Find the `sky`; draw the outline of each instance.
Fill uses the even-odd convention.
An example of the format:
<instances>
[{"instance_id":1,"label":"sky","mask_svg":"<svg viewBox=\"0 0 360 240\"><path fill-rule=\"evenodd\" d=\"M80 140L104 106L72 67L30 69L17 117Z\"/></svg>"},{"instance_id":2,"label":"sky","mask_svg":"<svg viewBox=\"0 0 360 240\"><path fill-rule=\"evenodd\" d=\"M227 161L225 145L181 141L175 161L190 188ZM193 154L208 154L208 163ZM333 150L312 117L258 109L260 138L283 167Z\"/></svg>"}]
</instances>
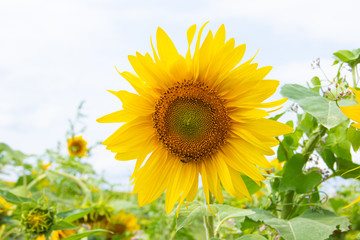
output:
<instances>
[{"instance_id":1,"label":"sky","mask_svg":"<svg viewBox=\"0 0 360 240\"><path fill-rule=\"evenodd\" d=\"M83 111L87 117L82 121L87 125L87 130L83 135L90 145L104 140L121 125L117 124L100 124L96 122L97 118L121 108L121 102L105 90L126 90L133 91L130 86L115 70L115 66L121 71L133 71L126 57L137 52L144 53L151 51L150 36L155 37L157 26L163 28L172 39L180 52L185 53L187 47L186 30L193 24L200 26L210 20L206 29L216 31L221 24L225 24L227 39L234 37L237 45L245 43L247 47L244 59L249 59L260 49L255 61L261 66L274 66L267 78L280 80L281 85L288 83L298 83L304 85L315 75L324 76L317 70L313 70L310 65L314 59L320 58L323 69L331 76L335 70L329 66L332 64L332 53L342 49L353 49L359 47L360 37L358 18L359 0L336 1L314 0L291 1L287 0L258 0L192 1L186 0L164 1L74 0L53 1L49 0L0 0L0 141L28 154L41 154L47 149L55 149L58 141L66 143L65 132L69 128L68 120L74 118L77 107L81 101L85 101ZM135 161L127 162L116 162L113 154L106 150L104 146L99 146L93 152L93 156L86 160L110 182L126 185ZM280 97L279 92L274 97Z\"/></svg>"}]
</instances>

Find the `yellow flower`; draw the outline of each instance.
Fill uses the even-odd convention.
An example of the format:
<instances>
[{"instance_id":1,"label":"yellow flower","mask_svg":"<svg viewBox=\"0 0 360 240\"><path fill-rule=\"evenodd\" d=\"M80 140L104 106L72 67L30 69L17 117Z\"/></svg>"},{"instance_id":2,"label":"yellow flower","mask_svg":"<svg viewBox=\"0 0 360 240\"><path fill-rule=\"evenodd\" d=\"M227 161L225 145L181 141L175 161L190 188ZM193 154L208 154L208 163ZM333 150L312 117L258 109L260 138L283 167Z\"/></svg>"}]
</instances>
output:
<instances>
[{"instance_id":1,"label":"yellow flower","mask_svg":"<svg viewBox=\"0 0 360 240\"><path fill-rule=\"evenodd\" d=\"M351 125L359 129L360 129L360 105L354 105L352 106L340 107L341 111L349 118L357 122ZM350 87L350 88L354 93L356 97L357 102L360 104L360 91Z\"/></svg>"},{"instance_id":2,"label":"yellow flower","mask_svg":"<svg viewBox=\"0 0 360 240\"><path fill-rule=\"evenodd\" d=\"M257 181L265 180L255 165L265 168L272 167L263 155L274 155L272 148L279 142L273 137L292 132L292 128L284 124L264 118L270 114L261 108L277 107L287 100L283 99L274 102L264 103L262 102L274 94L279 84L278 80L263 80L272 67L257 68L257 64L249 60L239 65L245 51L245 45L235 46L235 39L225 40L225 26L221 26L214 36L210 30L202 44L199 39L206 24L199 30L194 51L191 55L190 47L196 31L196 25L191 26L187 32L188 48L185 58L180 55L169 37L160 27L156 32L157 52L152 44L154 59L147 53L143 55L129 56L129 60L136 73L124 72L119 73L136 89L137 94L124 91L109 91L121 100L123 109L98 119L100 123L125 122L116 132L102 143L110 150L117 153L115 158L122 161L126 160L137 159L132 179L134 179L134 193L138 193L139 206L143 206L153 201L166 191L165 209L168 214L177 201L181 204L185 201L193 201L197 195L199 175L200 173L207 202L209 203L209 192L213 193L217 200L222 204L223 198L220 183L230 195L239 198L246 196L250 197L246 186L238 172L242 173ZM144 162L149 153L150 157Z\"/></svg>"},{"instance_id":3,"label":"yellow flower","mask_svg":"<svg viewBox=\"0 0 360 240\"><path fill-rule=\"evenodd\" d=\"M352 106L340 107L341 111L349 118L359 123L356 123L351 125L359 129L360 129L360 105L354 105ZM360 104L360 91L350 87L350 88L354 93L356 97L357 102ZM345 208L347 208L359 202L360 202L360 195L355 201L344 207Z\"/></svg>"},{"instance_id":4,"label":"yellow flower","mask_svg":"<svg viewBox=\"0 0 360 240\"><path fill-rule=\"evenodd\" d=\"M140 226L136 223L138 222L138 218L134 215L130 213L126 213L123 209L123 211L121 211L116 215L111 217L110 221L107 222L102 224L104 229L106 229L112 232L108 234L112 236L117 235L122 235L126 233L126 232L131 235L132 234L136 231L140 229Z\"/></svg>"},{"instance_id":5,"label":"yellow flower","mask_svg":"<svg viewBox=\"0 0 360 240\"><path fill-rule=\"evenodd\" d=\"M43 171L46 171L47 169L51 164L51 162L50 162L46 164L45 165L43 160L41 160L41 165L40 166Z\"/></svg>"},{"instance_id":6,"label":"yellow flower","mask_svg":"<svg viewBox=\"0 0 360 240\"><path fill-rule=\"evenodd\" d=\"M13 205L5 200L4 198L0 196L0 212L2 207L5 211L6 213L6 211L11 209Z\"/></svg>"},{"instance_id":7,"label":"yellow flower","mask_svg":"<svg viewBox=\"0 0 360 240\"><path fill-rule=\"evenodd\" d=\"M68 230L56 230L52 232L51 237L50 239L53 240L58 240L63 239L67 237L75 234L76 232L77 231L66 229ZM42 235L38 237L37 236L36 240L45 240L45 235Z\"/></svg>"},{"instance_id":8,"label":"yellow flower","mask_svg":"<svg viewBox=\"0 0 360 240\"><path fill-rule=\"evenodd\" d=\"M70 156L86 157L86 152L88 149L86 148L87 142L81 137L83 136L79 136L77 137L69 138L67 141L68 147L68 149Z\"/></svg>"}]
</instances>

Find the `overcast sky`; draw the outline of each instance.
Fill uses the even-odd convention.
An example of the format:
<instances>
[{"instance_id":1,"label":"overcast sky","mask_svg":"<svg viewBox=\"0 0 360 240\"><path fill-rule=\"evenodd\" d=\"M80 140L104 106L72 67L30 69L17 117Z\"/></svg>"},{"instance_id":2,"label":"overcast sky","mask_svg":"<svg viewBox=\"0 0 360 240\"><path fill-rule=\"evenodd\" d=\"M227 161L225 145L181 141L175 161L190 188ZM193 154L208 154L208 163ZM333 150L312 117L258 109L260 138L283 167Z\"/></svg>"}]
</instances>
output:
<instances>
[{"instance_id":1,"label":"overcast sky","mask_svg":"<svg viewBox=\"0 0 360 240\"><path fill-rule=\"evenodd\" d=\"M121 71L132 71L126 57L137 52L144 53L150 51L150 36L154 37L158 26L162 27L172 39L183 54L187 48L186 35L187 28L193 24L200 26L207 21L211 21L207 28L216 31L219 26L224 23L227 31L227 38L234 37L237 44L247 43L246 60L260 50L255 60L261 66L274 66L269 78L277 79L283 83L299 83L303 85L319 72L310 68L311 60L321 57L324 70L331 72L335 70L330 68L332 53L341 49L359 48L360 34L358 15L360 4L358 0L341 1L311 0L291 1L287 0L219 1L160 1L70 0L55 1L45 0L0 0L0 142L5 142L13 148L29 153L41 154L48 148L55 148L57 141L65 142L65 132L68 127L68 119L73 117L80 102L85 99L84 112L87 116L85 122L88 128L83 137L91 144L105 139L120 126L116 124L98 124L95 120L99 117L111 112L118 110L121 106L118 100L105 90L130 89L128 84L116 73L114 65ZM87 160L93 164L98 172L105 171L106 178L111 182L126 184L134 163L117 162L111 153L101 146L94 151L94 156Z\"/></svg>"}]
</instances>

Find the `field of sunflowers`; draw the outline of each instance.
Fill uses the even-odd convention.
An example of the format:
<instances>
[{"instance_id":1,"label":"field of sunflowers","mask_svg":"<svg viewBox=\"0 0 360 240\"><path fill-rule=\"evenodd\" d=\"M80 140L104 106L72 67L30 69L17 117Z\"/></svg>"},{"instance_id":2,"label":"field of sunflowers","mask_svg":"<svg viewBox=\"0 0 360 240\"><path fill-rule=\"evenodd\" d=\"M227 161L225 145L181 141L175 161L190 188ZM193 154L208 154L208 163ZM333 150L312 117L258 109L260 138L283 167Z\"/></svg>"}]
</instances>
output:
<instances>
[{"instance_id":1,"label":"field of sunflowers","mask_svg":"<svg viewBox=\"0 0 360 240\"><path fill-rule=\"evenodd\" d=\"M271 102L267 101L277 90L280 81L265 79L272 67L258 67L253 58L244 60L245 45L235 46L234 39L225 40L225 28L223 24L215 33L203 31L206 24L198 30L194 24L188 29L187 36L189 48L184 56L180 55L172 41L160 27L156 34L156 47L151 43L153 52L128 57L133 70L118 73L129 82L137 94L118 89L110 92L120 99L122 104L118 111L99 118L98 123L119 123L119 127L109 138L99 140L120 161L137 161L131 179L131 191L121 191L97 174L87 160L94 148L102 147L100 143L90 146L83 137L84 131L74 127L83 116L81 103L75 118L70 124L66 139L55 149L48 149L41 155L29 155L4 143L0 143L0 238L8 240L74 240L78 239L91 240L129 239L148 240L216 240L220 239L243 240L360 240L360 198L359 187L360 165L358 151L360 147L360 98L358 65L360 61L360 49L339 51L333 54L338 71L334 77L314 76L306 87L295 84L284 84L279 91L283 97ZM15 175L16 181L10 183L1 176ZM322 68L317 60L313 62L313 68ZM286 108L281 107L286 101L292 103Z\"/></svg>"}]
</instances>

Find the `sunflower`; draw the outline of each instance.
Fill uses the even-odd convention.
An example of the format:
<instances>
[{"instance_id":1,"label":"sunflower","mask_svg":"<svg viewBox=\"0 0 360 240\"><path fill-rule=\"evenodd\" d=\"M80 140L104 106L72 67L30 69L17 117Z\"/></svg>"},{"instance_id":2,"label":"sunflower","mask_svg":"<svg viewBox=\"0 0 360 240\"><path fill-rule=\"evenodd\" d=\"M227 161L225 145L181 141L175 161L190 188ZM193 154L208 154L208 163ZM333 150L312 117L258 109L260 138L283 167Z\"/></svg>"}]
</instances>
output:
<instances>
[{"instance_id":1,"label":"sunflower","mask_svg":"<svg viewBox=\"0 0 360 240\"><path fill-rule=\"evenodd\" d=\"M66 230L56 230L52 232L51 237L50 239L53 240L58 240L63 239L67 237L75 234L76 232L76 231L68 229L64 229ZM45 235L40 235L42 236L37 237L36 240L45 240Z\"/></svg>"},{"instance_id":2,"label":"sunflower","mask_svg":"<svg viewBox=\"0 0 360 240\"><path fill-rule=\"evenodd\" d=\"M111 233L107 234L111 237L108 239L111 239L115 237L120 237L129 236L133 235L134 232L140 229L140 226L136 223L138 222L138 218L134 215L130 213L126 213L124 210L119 212L116 215L111 217L110 221L103 223L101 227L110 231Z\"/></svg>"},{"instance_id":3,"label":"sunflower","mask_svg":"<svg viewBox=\"0 0 360 240\"><path fill-rule=\"evenodd\" d=\"M223 202L221 186L234 197L241 198L245 196L250 197L246 186L239 173L243 173L257 182L264 180L256 165L263 168L273 168L263 155L274 155L273 147L279 144L274 137L292 132L292 128L284 124L264 118L270 113L262 108L276 108L287 100L285 99L264 103L262 102L274 94L279 84L278 80L263 80L272 67L257 68L257 64L252 62L253 58L239 65L245 51L245 45L236 46L233 38L225 42L225 28L222 24L214 36L210 30L202 44L200 40L205 24L199 31L196 41L193 55L190 48L196 31L196 25L191 26L187 31L188 49L185 57L179 54L172 41L162 29L158 27L156 35L157 52L152 44L153 58L147 53L143 55L137 52L135 56L129 56L129 60L136 74L128 72L119 72L134 88L138 94L122 91L109 91L121 100L123 109L98 119L102 123L125 122L122 126L103 143L110 150L116 153L115 159L123 161L137 159L133 175L134 193L138 194L139 205L143 206L153 201L166 191L165 209L168 214L178 200L179 208L184 201L193 201L197 193L200 173L207 203L211 192L219 202Z\"/></svg>"},{"instance_id":4,"label":"sunflower","mask_svg":"<svg viewBox=\"0 0 360 240\"><path fill-rule=\"evenodd\" d=\"M358 123L354 123L351 125L359 129L360 129L360 105L354 105L352 106L340 107L341 111L349 118L357 122ZM356 97L357 102L360 104L360 91L350 87L350 88L354 93Z\"/></svg>"},{"instance_id":5,"label":"sunflower","mask_svg":"<svg viewBox=\"0 0 360 240\"><path fill-rule=\"evenodd\" d=\"M83 136L76 136L78 137L69 138L67 141L68 149L70 156L86 157L86 152L88 149L86 148L87 142L81 137Z\"/></svg>"},{"instance_id":6,"label":"sunflower","mask_svg":"<svg viewBox=\"0 0 360 240\"><path fill-rule=\"evenodd\" d=\"M359 123L354 123L351 125L359 129L360 129L360 105L354 105L352 106L340 107L341 111L349 118L357 122ZM357 102L360 104L360 91L350 87L350 88L354 93L356 97ZM348 205L343 208L345 208L349 207L359 202L360 202L360 195L357 199Z\"/></svg>"}]
</instances>

